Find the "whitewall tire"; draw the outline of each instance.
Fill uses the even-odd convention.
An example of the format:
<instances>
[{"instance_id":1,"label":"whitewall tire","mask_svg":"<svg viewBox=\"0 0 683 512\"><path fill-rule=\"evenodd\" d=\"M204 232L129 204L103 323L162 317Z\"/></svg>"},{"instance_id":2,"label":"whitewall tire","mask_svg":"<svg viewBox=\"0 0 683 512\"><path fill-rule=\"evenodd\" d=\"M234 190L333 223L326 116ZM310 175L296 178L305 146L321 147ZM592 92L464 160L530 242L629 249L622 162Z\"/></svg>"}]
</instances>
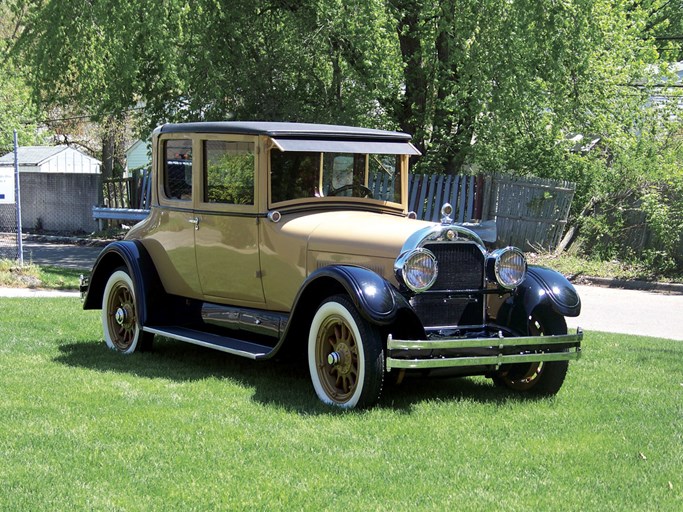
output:
<instances>
[{"instance_id":1,"label":"whitewall tire","mask_svg":"<svg viewBox=\"0 0 683 512\"><path fill-rule=\"evenodd\" d=\"M108 347L120 353L127 354L151 348L153 335L142 331L138 314L138 303L133 282L127 271L123 268L119 268L111 274L105 287L102 303L102 322L105 341Z\"/></svg>"},{"instance_id":2,"label":"whitewall tire","mask_svg":"<svg viewBox=\"0 0 683 512\"><path fill-rule=\"evenodd\" d=\"M337 295L329 298L320 305L311 324L308 341L308 361L312 384L319 399L326 404L345 409L370 406L377 402L381 393L384 371L384 354L378 329L363 318L346 296Z\"/></svg>"}]
</instances>

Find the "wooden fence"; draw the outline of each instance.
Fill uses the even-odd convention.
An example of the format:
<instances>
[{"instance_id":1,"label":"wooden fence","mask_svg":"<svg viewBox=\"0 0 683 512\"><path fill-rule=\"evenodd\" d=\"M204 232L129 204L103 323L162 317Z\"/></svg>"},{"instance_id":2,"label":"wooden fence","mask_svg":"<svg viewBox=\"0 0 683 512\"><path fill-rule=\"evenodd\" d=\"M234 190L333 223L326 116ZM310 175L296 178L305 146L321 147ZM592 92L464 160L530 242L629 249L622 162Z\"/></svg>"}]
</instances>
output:
<instances>
[{"instance_id":1,"label":"wooden fence","mask_svg":"<svg viewBox=\"0 0 683 512\"><path fill-rule=\"evenodd\" d=\"M431 221L439 221L441 217L441 208L445 202L452 205L454 213L452 216L455 222L465 222L475 219L482 220L482 210L489 207L483 204L483 176L441 175L409 175L409 210L416 212L418 218Z\"/></svg>"},{"instance_id":2,"label":"wooden fence","mask_svg":"<svg viewBox=\"0 0 683 512\"><path fill-rule=\"evenodd\" d=\"M409 209L416 212L418 218L431 221L439 221L441 206L448 201L453 207L452 219L456 222L473 222L495 220L497 232L496 246L514 245L526 250L553 250L559 242L566 226L571 202L575 192L575 185L569 182L528 177L444 175L421 175L411 174L409 178ZM106 208L93 208L97 219L118 219L139 220L144 217L150 205L151 193L151 182L148 171L142 171L129 178L106 180L103 184L104 203ZM385 188L392 184L382 183Z\"/></svg>"},{"instance_id":3,"label":"wooden fence","mask_svg":"<svg viewBox=\"0 0 683 512\"><path fill-rule=\"evenodd\" d=\"M484 219L495 219L498 232L498 245L514 245L526 250L554 250L560 241L567 224L568 215L575 192L576 186L571 182L530 177L514 177L495 175L485 180L485 187L489 187L487 200L488 208L483 214Z\"/></svg>"},{"instance_id":4,"label":"wooden fence","mask_svg":"<svg viewBox=\"0 0 683 512\"><path fill-rule=\"evenodd\" d=\"M473 222L495 220L497 233L496 246L514 245L526 250L553 250L559 242L566 226L572 199L575 192L575 185L569 182L528 177L513 177L497 175L485 177L479 176L411 175L409 189L409 205L419 218L432 221L440 220L440 207L448 201L454 208L454 221L459 222Z\"/></svg>"},{"instance_id":5,"label":"wooden fence","mask_svg":"<svg viewBox=\"0 0 683 512\"><path fill-rule=\"evenodd\" d=\"M133 172L132 177L122 178L115 178L104 180L102 184L103 190L103 206L110 208L118 208L149 209L151 196L151 183L149 170L139 170Z\"/></svg>"}]
</instances>

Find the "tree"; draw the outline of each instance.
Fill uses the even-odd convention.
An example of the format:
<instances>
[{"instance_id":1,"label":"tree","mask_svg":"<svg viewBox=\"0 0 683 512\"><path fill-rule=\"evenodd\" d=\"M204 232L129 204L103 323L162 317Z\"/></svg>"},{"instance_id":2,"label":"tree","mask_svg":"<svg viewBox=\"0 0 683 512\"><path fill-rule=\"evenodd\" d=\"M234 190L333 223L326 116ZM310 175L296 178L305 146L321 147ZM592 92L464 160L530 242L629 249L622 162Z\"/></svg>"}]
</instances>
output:
<instances>
[{"instance_id":1,"label":"tree","mask_svg":"<svg viewBox=\"0 0 683 512\"><path fill-rule=\"evenodd\" d=\"M642 191L661 178L654 172L664 160L674 183L682 159L675 143L681 136L664 119L662 107L649 100L662 80L662 63L680 57L683 18L680 0L301 0L129 0L74 0L67 5L55 0L12 0L25 28L13 50L27 63L36 105L53 107L77 106L98 120L119 124L128 111L140 107L141 132L165 121L248 119L328 122L401 129L410 133L423 154L414 167L417 171L457 173L477 167L483 170L569 179L578 183L575 214L598 201L616 203L630 191ZM580 151L580 137L601 141L591 152ZM667 115L680 120L680 103L675 98ZM654 204L652 193L642 204ZM669 208L674 223L677 209Z\"/></svg>"},{"instance_id":2,"label":"tree","mask_svg":"<svg viewBox=\"0 0 683 512\"><path fill-rule=\"evenodd\" d=\"M663 60L673 62L683 60L683 0L640 0L632 3L631 9L637 12L644 21L643 26L643 39L655 40L657 49Z\"/></svg>"},{"instance_id":3,"label":"tree","mask_svg":"<svg viewBox=\"0 0 683 512\"><path fill-rule=\"evenodd\" d=\"M10 50L18 35L21 13L16 13L11 9L12 5L4 2L0 7L0 77L0 103L3 109L0 119L0 155L10 151L13 147L13 134L16 129L21 144L33 144L41 138L36 134L37 121L41 115L31 100L31 88L25 83L21 70L10 58Z\"/></svg>"},{"instance_id":4,"label":"tree","mask_svg":"<svg viewBox=\"0 0 683 512\"><path fill-rule=\"evenodd\" d=\"M450 0L423 3L404 0L392 0L404 65L405 94L397 111L402 127L417 135L418 145L428 151L421 166L459 173L464 163L477 163L493 170L524 170L531 162L518 156L530 148L540 148L532 153L534 161L548 153L559 153L555 146L568 135L579 133L602 134L611 122L621 123L633 114L634 102L622 101L618 89L642 72L642 43L640 33L627 23L623 9L615 9L612 1L582 1L560 2L519 0L515 2Z\"/></svg>"}]
</instances>

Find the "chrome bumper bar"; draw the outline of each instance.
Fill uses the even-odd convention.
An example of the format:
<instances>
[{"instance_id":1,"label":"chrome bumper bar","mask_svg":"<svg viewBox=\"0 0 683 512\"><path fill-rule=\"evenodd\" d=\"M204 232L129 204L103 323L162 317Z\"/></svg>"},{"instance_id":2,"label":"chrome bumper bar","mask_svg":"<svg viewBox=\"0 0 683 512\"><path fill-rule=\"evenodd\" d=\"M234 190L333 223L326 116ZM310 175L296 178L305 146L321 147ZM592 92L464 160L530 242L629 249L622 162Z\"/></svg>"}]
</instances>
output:
<instances>
[{"instance_id":1,"label":"chrome bumper bar","mask_svg":"<svg viewBox=\"0 0 683 512\"><path fill-rule=\"evenodd\" d=\"M580 343L583 338L583 331L578 327L576 333L563 335L512 337L484 338L447 338L435 340L398 340L389 335L387 345L389 356L386 360L386 369L410 369L443 368L475 366L495 366L497 370L503 364L579 360L581 353ZM430 352L434 350L470 350L481 349L497 350L497 353L486 355L466 355L453 357L426 355L422 357L413 357L401 358L391 357L392 351L403 350ZM524 347L524 353L502 353L516 346ZM571 345L561 349L564 351L553 351L553 345Z\"/></svg>"}]
</instances>

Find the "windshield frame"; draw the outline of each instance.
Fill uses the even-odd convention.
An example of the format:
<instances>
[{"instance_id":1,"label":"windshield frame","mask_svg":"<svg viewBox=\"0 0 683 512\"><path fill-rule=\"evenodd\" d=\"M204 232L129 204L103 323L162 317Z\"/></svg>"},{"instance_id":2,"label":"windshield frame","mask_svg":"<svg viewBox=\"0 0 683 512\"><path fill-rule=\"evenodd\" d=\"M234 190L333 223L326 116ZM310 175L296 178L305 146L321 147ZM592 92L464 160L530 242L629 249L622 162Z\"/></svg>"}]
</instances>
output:
<instances>
[{"instance_id":1,"label":"windshield frame","mask_svg":"<svg viewBox=\"0 0 683 512\"><path fill-rule=\"evenodd\" d=\"M268 209L283 208L302 205L321 206L325 204L334 204L346 206L376 207L406 213L408 201L407 195L409 154L364 152L346 153L311 151L282 151L276 146L271 146L268 152L267 165L268 200L267 198ZM325 168L325 159L331 155L346 157L352 156L356 166L358 157L362 156L364 160L364 167L361 188L367 188L369 177L369 168L372 157L377 156L396 158L396 177L399 181L394 184L394 191L400 193L400 200L394 201L365 197L329 194L329 182L326 183ZM285 155L289 153L302 154L319 155L310 160L317 161L317 175L314 180L309 180L309 184L315 183L315 190L308 196L283 199L274 198L273 181L273 156Z\"/></svg>"}]
</instances>

